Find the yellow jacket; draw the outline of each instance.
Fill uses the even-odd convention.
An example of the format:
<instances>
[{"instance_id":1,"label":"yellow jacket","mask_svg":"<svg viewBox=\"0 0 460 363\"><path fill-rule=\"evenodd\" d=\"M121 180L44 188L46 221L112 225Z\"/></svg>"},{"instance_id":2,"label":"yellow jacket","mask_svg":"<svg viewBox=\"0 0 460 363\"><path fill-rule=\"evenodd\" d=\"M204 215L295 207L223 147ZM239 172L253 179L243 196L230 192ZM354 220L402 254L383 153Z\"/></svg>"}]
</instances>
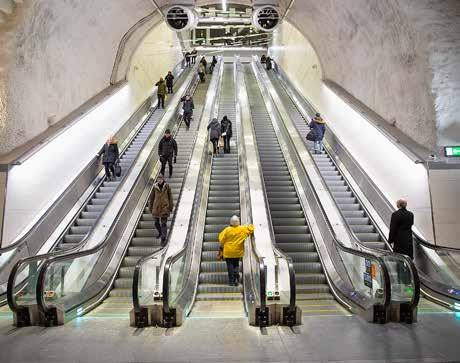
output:
<instances>
[{"instance_id":1,"label":"yellow jacket","mask_svg":"<svg viewBox=\"0 0 460 363\"><path fill-rule=\"evenodd\" d=\"M252 224L245 226L230 226L225 228L219 235L219 241L223 246L223 258L239 258L243 257L244 253L244 242L246 238L254 233L255 228Z\"/></svg>"}]
</instances>

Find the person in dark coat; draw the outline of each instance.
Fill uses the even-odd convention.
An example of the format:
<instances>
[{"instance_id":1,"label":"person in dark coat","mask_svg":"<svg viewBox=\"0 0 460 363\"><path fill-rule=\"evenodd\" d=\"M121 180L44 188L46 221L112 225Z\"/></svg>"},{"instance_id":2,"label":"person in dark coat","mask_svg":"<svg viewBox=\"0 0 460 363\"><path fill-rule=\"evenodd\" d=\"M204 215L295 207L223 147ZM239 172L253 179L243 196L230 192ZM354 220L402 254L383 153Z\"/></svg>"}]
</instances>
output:
<instances>
[{"instance_id":1,"label":"person in dark coat","mask_svg":"<svg viewBox=\"0 0 460 363\"><path fill-rule=\"evenodd\" d=\"M314 143L314 153L317 154L321 154L323 149L323 140L325 133L326 130L325 125L325 121L324 121L319 113L316 113L315 117L312 120L309 125L310 129L314 130L315 136L314 140L312 140Z\"/></svg>"},{"instance_id":2,"label":"person in dark coat","mask_svg":"<svg viewBox=\"0 0 460 363\"><path fill-rule=\"evenodd\" d=\"M168 94L172 94L173 92L173 82L175 77L173 75L171 71L169 71L165 78L166 82L167 92Z\"/></svg>"},{"instance_id":3,"label":"person in dark coat","mask_svg":"<svg viewBox=\"0 0 460 363\"><path fill-rule=\"evenodd\" d=\"M261 59L261 63L264 64L266 64L266 60L267 58L265 54L263 55L262 55Z\"/></svg>"},{"instance_id":4,"label":"person in dark coat","mask_svg":"<svg viewBox=\"0 0 460 363\"><path fill-rule=\"evenodd\" d=\"M205 57L203 56L200 61L200 62L204 67L205 74L207 71L207 62Z\"/></svg>"},{"instance_id":5,"label":"person in dark coat","mask_svg":"<svg viewBox=\"0 0 460 363\"><path fill-rule=\"evenodd\" d=\"M182 108L184 113L183 114L183 118L187 128L187 130L190 126L191 120L193 115L194 103L192 98L188 93L187 95L181 98L181 102L183 102Z\"/></svg>"},{"instance_id":6,"label":"person in dark coat","mask_svg":"<svg viewBox=\"0 0 460 363\"><path fill-rule=\"evenodd\" d=\"M270 56L267 56L266 59L266 70L268 71L272 69L272 61Z\"/></svg>"},{"instance_id":7,"label":"person in dark coat","mask_svg":"<svg viewBox=\"0 0 460 363\"><path fill-rule=\"evenodd\" d=\"M165 132L164 136L159 143L158 152L161 164L161 169L160 173L164 176L166 165L167 162L169 166L169 177L171 177L173 172L173 160L175 164L176 163L178 148L176 141L172 137L171 133L168 128Z\"/></svg>"},{"instance_id":8,"label":"person in dark coat","mask_svg":"<svg viewBox=\"0 0 460 363\"><path fill-rule=\"evenodd\" d=\"M221 134L223 138L224 142L224 153L230 153L230 140L232 136L232 122L226 117L228 116L224 116L221 122Z\"/></svg>"},{"instance_id":9,"label":"person in dark coat","mask_svg":"<svg viewBox=\"0 0 460 363\"><path fill-rule=\"evenodd\" d=\"M413 246L412 227L414 223L414 217L413 213L407 210L407 200L400 199L396 203L398 210L393 213L391 217L388 242L393 245L393 252L406 255L413 259ZM397 266L397 272L398 280L401 285L410 284L411 282L411 274L408 267L400 263Z\"/></svg>"},{"instance_id":10,"label":"person in dark coat","mask_svg":"<svg viewBox=\"0 0 460 363\"><path fill-rule=\"evenodd\" d=\"M104 156L102 161L105 168L105 173L108 181L116 180L115 170L114 166L117 161L118 163L119 155L119 151L117 142L115 138L111 136L104 145L97 155L97 157Z\"/></svg>"},{"instance_id":11,"label":"person in dark coat","mask_svg":"<svg viewBox=\"0 0 460 363\"><path fill-rule=\"evenodd\" d=\"M218 152L218 142L221 135L221 126L218 121L215 117L207 127L208 131L209 131L210 141L212 142L213 148L213 156L216 156Z\"/></svg>"},{"instance_id":12,"label":"person in dark coat","mask_svg":"<svg viewBox=\"0 0 460 363\"><path fill-rule=\"evenodd\" d=\"M197 53L198 53L196 49L193 49L191 52L191 63L194 64L196 63Z\"/></svg>"},{"instance_id":13,"label":"person in dark coat","mask_svg":"<svg viewBox=\"0 0 460 363\"><path fill-rule=\"evenodd\" d=\"M161 79L154 85L157 86L158 106L157 105L158 109L163 108L164 110L164 105L166 93L166 84L163 78L159 78Z\"/></svg>"},{"instance_id":14,"label":"person in dark coat","mask_svg":"<svg viewBox=\"0 0 460 363\"><path fill-rule=\"evenodd\" d=\"M185 57L186 67L191 67L191 56L190 52L187 51L184 56Z\"/></svg>"},{"instance_id":15,"label":"person in dark coat","mask_svg":"<svg viewBox=\"0 0 460 363\"><path fill-rule=\"evenodd\" d=\"M158 233L158 238L161 238L161 246L164 247L166 242L167 234L167 221L169 216L173 209L173 201L171 189L169 185L164 181L164 176L160 174L157 178L157 181L154 185L150 196L149 207L151 213L154 219L155 228L157 229Z\"/></svg>"},{"instance_id":16,"label":"person in dark coat","mask_svg":"<svg viewBox=\"0 0 460 363\"><path fill-rule=\"evenodd\" d=\"M217 64L217 60L216 56L213 56L210 67L210 73L212 74L214 69Z\"/></svg>"},{"instance_id":17,"label":"person in dark coat","mask_svg":"<svg viewBox=\"0 0 460 363\"><path fill-rule=\"evenodd\" d=\"M412 258L413 258L413 246L412 227L414 223L414 217L413 213L407 210L407 201L401 199L397 201L397 206L398 210L393 213L391 217L390 228L388 240L389 243L394 245L393 249L394 252L404 254Z\"/></svg>"}]
</instances>

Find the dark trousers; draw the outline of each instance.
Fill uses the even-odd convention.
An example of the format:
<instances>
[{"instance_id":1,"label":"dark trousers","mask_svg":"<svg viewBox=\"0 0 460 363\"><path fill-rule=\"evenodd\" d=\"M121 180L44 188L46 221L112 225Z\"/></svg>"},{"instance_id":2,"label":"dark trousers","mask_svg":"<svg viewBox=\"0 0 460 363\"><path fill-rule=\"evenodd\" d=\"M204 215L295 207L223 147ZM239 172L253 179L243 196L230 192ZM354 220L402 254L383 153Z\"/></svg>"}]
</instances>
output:
<instances>
[{"instance_id":1,"label":"dark trousers","mask_svg":"<svg viewBox=\"0 0 460 363\"><path fill-rule=\"evenodd\" d=\"M225 136L224 138L223 136L224 142L224 153L230 153L230 141L231 137L229 136Z\"/></svg>"},{"instance_id":2,"label":"dark trousers","mask_svg":"<svg viewBox=\"0 0 460 363\"><path fill-rule=\"evenodd\" d=\"M186 59L186 67L190 67L191 65L190 59Z\"/></svg>"},{"instance_id":3,"label":"dark trousers","mask_svg":"<svg viewBox=\"0 0 460 363\"><path fill-rule=\"evenodd\" d=\"M192 56L191 59L191 63L194 64L196 63L196 56Z\"/></svg>"},{"instance_id":4,"label":"dark trousers","mask_svg":"<svg viewBox=\"0 0 460 363\"><path fill-rule=\"evenodd\" d=\"M113 178L111 177L115 178L115 174L114 163L104 163L106 177L109 179Z\"/></svg>"},{"instance_id":5,"label":"dark trousers","mask_svg":"<svg viewBox=\"0 0 460 363\"><path fill-rule=\"evenodd\" d=\"M187 127L188 129L189 127L191 122L192 114L194 113L190 112L184 112L183 118L185 123Z\"/></svg>"},{"instance_id":6,"label":"dark trousers","mask_svg":"<svg viewBox=\"0 0 460 363\"><path fill-rule=\"evenodd\" d=\"M158 95L158 108L163 108L164 110L165 95Z\"/></svg>"},{"instance_id":7,"label":"dark trousers","mask_svg":"<svg viewBox=\"0 0 460 363\"><path fill-rule=\"evenodd\" d=\"M212 139L210 140L213 146L213 153L214 155L217 154L218 144L218 139Z\"/></svg>"},{"instance_id":8,"label":"dark trousers","mask_svg":"<svg viewBox=\"0 0 460 363\"><path fill-rule=\"evenodd\" d=\"M200 80L203 84L205 81L205 74L203 73L199 73Z\"/></svg>"},{"instance_id":9,"label":"dark trousers","mask_svg":"<svg viewBox=\"0 0 460 363\"><path fill-rule=\"evenodd\" d=\"M161 239L161 246L163 247L165 243L167 236L167 223L168 217L154 217L155 227L157 230Z\"/></svg>"},{"instance_id":10,"label":"dark trousers","mask_svg":"<svg viewBox=\"0 0 460 363\"><path fill-rule=\"evenodd\" d=\"M174 93L173 92L173 85L171 84L172 85L167 85L167 92L170 94Z\"/></svg>"},{"instance_id":11,"label":"dark trousers","mask_svg":"<svg viewBox=\"0 0 460 363\"><path fill-rule=\"evenodd\" d=\"M235 284L239 282L239 263L240 259L238 258L227 258L225 259L227 266L228 274L229 284Z\"/></svg>"},{"instance_id":12,"label":"dark trousers","mask_svg":"<svg viewBox=\"0 0 460 363\"><path fill-rule=\"evenodd\" d=\"M160 173L163 175L165 175L166 163L168 163L169 167L169 177L171 177L173 172L173 157L172 155L170 156L164 156L160 158L161 165L161 169Z\"/></svg>"}]
</instances>

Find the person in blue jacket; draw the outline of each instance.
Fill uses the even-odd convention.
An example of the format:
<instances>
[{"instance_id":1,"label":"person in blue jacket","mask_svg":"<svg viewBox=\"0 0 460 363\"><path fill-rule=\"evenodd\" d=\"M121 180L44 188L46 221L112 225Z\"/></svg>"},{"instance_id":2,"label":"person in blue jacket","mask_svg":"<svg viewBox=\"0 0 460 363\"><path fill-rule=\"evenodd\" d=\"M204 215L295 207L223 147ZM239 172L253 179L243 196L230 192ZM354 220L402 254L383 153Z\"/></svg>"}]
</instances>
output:
<instances>
[{"instance_id":1,"label":"person in blue jacket","mask_svg":"<svg viewBox=\"0 0 460 363\"><path fill-rule=\"evenodd\" d=\"M316 113L315 117L312 120L309 125L310 129L314 130L315 136L314 141L313 139L314 145L314 153L317 154L321 154L323 149L323 140L325 133L326 129L325 126L325 122L319 113Z\"/></svg>"}]
</instances>

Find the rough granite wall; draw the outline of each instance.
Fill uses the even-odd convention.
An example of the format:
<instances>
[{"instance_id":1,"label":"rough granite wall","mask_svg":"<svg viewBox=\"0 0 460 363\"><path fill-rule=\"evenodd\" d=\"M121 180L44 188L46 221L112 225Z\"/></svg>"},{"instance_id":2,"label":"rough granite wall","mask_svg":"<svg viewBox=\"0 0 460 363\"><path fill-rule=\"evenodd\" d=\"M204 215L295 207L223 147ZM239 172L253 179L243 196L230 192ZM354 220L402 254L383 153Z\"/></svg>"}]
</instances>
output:
<instances>
[{"instance_id":1,"label":"rough granite wall","mask_svg":"<svg viewBox=\"0 0 460 363\"><path fill-rule=\"evenodd\" d=\"M445 126L452 123L459 100L458 88L460 84L458 73L460 34L460 23L457 15L460 1L454 0L321 0L304 0L295 2L288 16L289 20L309 39L317 53L323 67L324 77L334 81L390 122L395 122L397 127L416 141L430 148L434 148L444 142ZM459 126L450 126L450 130Z\"/></svg>"},{"instance_id":2,"label":"rough granite wall","mask_svg":"<svg viewBox=\"0 0 460 363\"><path fill-rule=\"evenodd\" d=\"M7 126L0 130L0 153L7 152L30 139L46 129L51 123L59 120L108 86L118 45L124 34L141 18L155 10L150 0L103 0L91 1L69 0L37 0L24 2L24 13L16 29L15 50L11 64L8 68L8 80L6 106L0 119L7 118Z\"/></svg>"}]
</instances>

